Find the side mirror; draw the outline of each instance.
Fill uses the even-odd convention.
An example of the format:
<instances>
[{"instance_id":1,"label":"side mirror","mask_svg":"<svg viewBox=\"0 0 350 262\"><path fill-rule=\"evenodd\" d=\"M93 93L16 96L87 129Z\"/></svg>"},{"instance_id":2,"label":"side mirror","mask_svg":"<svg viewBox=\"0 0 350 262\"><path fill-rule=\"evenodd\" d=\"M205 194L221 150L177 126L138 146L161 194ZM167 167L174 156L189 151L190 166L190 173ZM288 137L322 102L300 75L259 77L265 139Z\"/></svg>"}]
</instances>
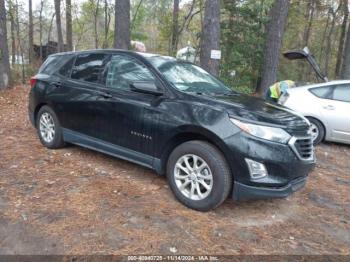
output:
<instances>
[{"instance_id":1,"label":"side mirror","mask_svg":"<svg viewBox=\"0 0 350 262\"><path fill-rule=\"evenodd\" d=\"M157 87L154 81L136 81L132 83L131 83L130 87L132 91L141 93L154 95L156 96L160 96L164 94L164 92Z\"/></svg>"}]
</instances>

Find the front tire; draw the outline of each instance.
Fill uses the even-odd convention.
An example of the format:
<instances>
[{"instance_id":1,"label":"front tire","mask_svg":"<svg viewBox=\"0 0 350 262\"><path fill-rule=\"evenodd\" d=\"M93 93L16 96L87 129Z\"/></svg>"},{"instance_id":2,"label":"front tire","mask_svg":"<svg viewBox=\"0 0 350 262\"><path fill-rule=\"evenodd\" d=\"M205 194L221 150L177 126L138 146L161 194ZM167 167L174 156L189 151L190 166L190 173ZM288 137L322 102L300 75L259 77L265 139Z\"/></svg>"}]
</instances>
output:
<instances>
[{"instance_id":1,"label":"front tire","mask_svg":"<svg viewBox=\"0 0 350 262\"><path fill-rule=\"evenodd\" d=\"M39 111L36 120L36 125L39 138L42 144L46 147L50 149L58 149L64 147L65 145L63 138L62 130L57 117L54 111L48 106L43 106Z\"/></svg>"},{"instance_id":2,"label":"front tire","mask_svg":"<svg viewBox=\"0 0 350 262\"><path fill-rule=\"evenodd\" d=\"M322 123L316 119L310 117L310 118L307 119L310 121L311 127L311 133L313 141L313 143L315 146L321 143L324 139L325 135L325 131L324 127Z\"/></svg>"},{"instance_id":3,"label":"front tire","mask_svg":"<svg viewBox=\"0 0 350 262\"><path fill-rule=\"evenodd\" d=\"M232 187L232 175L225 159L221 152L215 147L207 142L199 141L190 141L178 146L171 154L168 160L167 167L167 177L169 185L177 199L183 204L189 208L204 212L209 211L219 206L228 196Z\"/></svg>"}]
</instances>

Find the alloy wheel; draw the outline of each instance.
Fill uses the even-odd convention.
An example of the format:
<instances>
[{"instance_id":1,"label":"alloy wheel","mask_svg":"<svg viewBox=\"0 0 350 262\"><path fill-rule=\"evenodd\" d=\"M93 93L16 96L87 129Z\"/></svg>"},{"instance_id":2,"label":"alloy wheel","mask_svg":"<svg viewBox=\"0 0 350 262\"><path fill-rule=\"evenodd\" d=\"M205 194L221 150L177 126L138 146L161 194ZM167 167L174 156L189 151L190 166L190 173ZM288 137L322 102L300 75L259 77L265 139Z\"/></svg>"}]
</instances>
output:
<instances>
[{"instance_id":1,"label":"alloy wheel","mask_svg":"<svg viewBox=\"0 0 350 262\"><path fill-rule=\"evenodd\" d=\"M53 118L48 112L44 112L40 117L39 128L42 139L47 143L51 143L54 139L55 135L55 126Z\"/></svg>"},{"instance_id":2,"label":"alloy wheel","mask_svg":"<svg viewBox=\"0 0 350 262\"><path fill-rule=\"evenodd\" d=\"M174 172L174 176L177 187L183 195L190 199L195 201L202 200L208 197L211 192L213 188L213 176L210 168L208 164L200 157L196 155L192 154L188 154L183 156L179 158L175 165Z\"/></svg>"},{"instance_id":3,"label":"alloy wheel","mask_svg":"<svg viewBox=\"0 0 350 262\"><path fill-rule=\"evenodd\" d=\"M319 136L319 132L320 133L318 126L313 123L311 123L311 136L313 141L316 141Z\"/></svg>"}]
</instances>

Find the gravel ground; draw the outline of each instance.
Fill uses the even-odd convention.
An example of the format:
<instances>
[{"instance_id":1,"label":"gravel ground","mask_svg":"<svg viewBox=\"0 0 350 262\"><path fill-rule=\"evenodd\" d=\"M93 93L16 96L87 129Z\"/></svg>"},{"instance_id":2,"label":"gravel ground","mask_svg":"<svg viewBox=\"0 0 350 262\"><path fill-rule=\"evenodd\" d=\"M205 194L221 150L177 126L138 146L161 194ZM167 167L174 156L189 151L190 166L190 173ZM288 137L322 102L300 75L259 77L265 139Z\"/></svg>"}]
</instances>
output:
<instances>
[{"instance_id":1,"label":"gravel ground","mask_svg":"<svg viewBox=\"0 0 350 262\"><path fill-rule=\"evenodd\" d=\"M35 129L30 125L27 115L27 106L28 86L20 86L0 93L0 254L116 254L120 255L133 254L214 254L218 255L253 254L303 254L350 254L350 146L331 144L321 145L317 150L318 163L316 169L310 176L306 187L287 199L238 203L228 200L216 210L208 213L199 213L186 208L176 201L167 185L165 178L158 176L153 172L136 165L85 149L73 146L60 150L53 151L45 149L38 140Z\"/></svg>"}]
</instances>

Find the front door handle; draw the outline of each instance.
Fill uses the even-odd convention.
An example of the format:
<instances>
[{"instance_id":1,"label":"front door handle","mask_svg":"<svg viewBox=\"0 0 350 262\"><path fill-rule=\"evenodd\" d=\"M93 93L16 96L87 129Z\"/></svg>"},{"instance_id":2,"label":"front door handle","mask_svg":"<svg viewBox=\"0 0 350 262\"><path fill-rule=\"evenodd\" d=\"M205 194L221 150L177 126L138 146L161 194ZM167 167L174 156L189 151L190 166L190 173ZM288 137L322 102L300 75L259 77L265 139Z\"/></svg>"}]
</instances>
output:
<instances>
[{"instance_id":1,"label":"front door handle","mask_svg":"<svg viewBox=\"0 0 350 262\"><path fill-rule=\"evenodd\" d=\"M112 98L113 97L110 93L104 92L99 94L101 95L100 96L104 98Z\"/></svg>"},{"instance_id":2,"label":"front door handle","mask_svg":"<svg viewBox=\"0 0 350 262\"><path fill-rule=\"evenodd\" d=\"M335 106L332 105L328 105L323 107L324 109L332 111L336 109Z\"/></svg>"}]
</instances>

